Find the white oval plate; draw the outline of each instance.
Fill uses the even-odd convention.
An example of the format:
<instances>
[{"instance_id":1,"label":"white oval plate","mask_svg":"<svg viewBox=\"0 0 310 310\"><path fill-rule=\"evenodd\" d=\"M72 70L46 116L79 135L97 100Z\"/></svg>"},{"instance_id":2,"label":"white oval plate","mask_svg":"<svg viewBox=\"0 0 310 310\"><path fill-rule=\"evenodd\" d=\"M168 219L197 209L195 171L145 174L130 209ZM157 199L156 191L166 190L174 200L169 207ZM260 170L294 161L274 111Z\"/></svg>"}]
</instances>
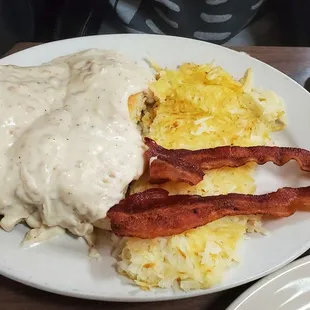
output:
<instances>
[{"instance_id":1,"label":"white oval plate","mask_svg":"<svg viewBox=\"0 0 310 310\"><path fill-rule=\"evenodd\" d=\"M6 276L31 286L61 294L92 299L115 301L147 301L176 299L201 295L223 290L251 281L270 273L287 264L304 252L310 247L310 213L298 213L291 217L269 222L265 225L271 233L267 236L254 235L244 243L242 256L243 260L237 267L230 270L221 284L207 290L187 292L175 292L168 290L141 291L128 280L118 275L113 267L114 261L108 248L102 249L103 257L101 262L90 262L87 255L87 249L83 241L65 236L39 246L26 250L20 249L20 243L26 231L25 226L19 225L10 234L0 230L1 257L0 262L0 273ZM174 67L184 62L204 63L214 61L239 79L249 67L253 68L256 86L273 89L286 100L289 125L287 129L277 137L277 141L283 145L296 146L310 149L310 124L309 120L310 110L310 94L288 77L269 66L244 54L215 45L183 38L153 35L132 35L114 35L87 37L49 43L20 52L2 59L0 64L37 65L62 55L89 48L101 48L121 51L136 59L151 59L163 66ZM310 184L310 181L301 176L295 166L287 165L279 169L271 165L265 165L258 170L257 179L259 192L268 192L284 185L299 186L303 184Z\"/></svg>"},{"instance_id":2,"label":"white oval plate","mask_svg":"<svg viewBox=\"0 0 310 310\"><path fill-rule=\"evenodd\" d=\"M310 256L307 256L294 262L265 278L259 281L238 297L226 310L295 310L305 310L310 309Z\"/></svg>"}]
</instances>

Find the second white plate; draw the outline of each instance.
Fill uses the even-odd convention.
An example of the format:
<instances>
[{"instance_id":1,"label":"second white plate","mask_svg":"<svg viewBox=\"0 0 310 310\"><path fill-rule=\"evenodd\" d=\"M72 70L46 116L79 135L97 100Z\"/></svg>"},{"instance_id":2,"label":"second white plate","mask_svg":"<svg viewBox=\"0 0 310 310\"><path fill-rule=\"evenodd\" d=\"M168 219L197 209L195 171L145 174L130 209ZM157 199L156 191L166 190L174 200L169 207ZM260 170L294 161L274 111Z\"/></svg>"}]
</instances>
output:
<instances>
[{"instance_id":1,"label":"second white plate","mask_svg":"<svg viewBox=\"0 0 310 310\"><path fill-rule=\"evenodd\" d=\"M297 310L310 310L310 255L303 258L298 260L275 273L259 281L236 299L227 309L228 310Z\"/></svg>"}]
</instances>

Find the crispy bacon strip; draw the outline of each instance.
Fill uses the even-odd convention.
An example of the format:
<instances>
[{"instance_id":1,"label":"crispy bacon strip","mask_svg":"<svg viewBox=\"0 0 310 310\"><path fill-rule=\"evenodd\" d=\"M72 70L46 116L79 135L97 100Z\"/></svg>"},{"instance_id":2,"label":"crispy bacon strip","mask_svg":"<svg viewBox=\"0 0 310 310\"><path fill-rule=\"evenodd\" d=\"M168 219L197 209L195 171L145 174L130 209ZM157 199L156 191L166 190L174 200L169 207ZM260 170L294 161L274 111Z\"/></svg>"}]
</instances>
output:
<instances>
[{"instance_id":1,"label":"crispy bacon strip","mask_svg":"<svg viewBox=\"0 0 310 310\"><path fill-rule=\"evenodd\" d=\"M201 226L225 216L244 215L251 215L256 214L277 217L287 217L295 213L297 209L303 206L310 206L310 187L298 188L292 188L286 187L272 193L261 195L232 194L206 197L186 195L170 195L166 190L160 189L150 189L143 192L132 195L122 201L108 211L107 215L111 222L112 231L117 235L122 236L145 238L151 238L175 235L194 228Z\"/></svg>"},{"instance_id":2,"label":"crispy bacon strip","mask_svg":"<svg viewBox=\"0 0 310 310\"><path fill-rule=\"evenodd\" d=\"M204 173L203 171L225 167L240 167L250 162L254 162L261 165L272 161L275 165L282 166L291 160L297 161L301 170L310 172L310 151L298 148L260 146L250 147L228 146L193 151L182 149L177 149L169 150L160 146L154 141L145 137L145 142L148 147L146 155L150 162L150 178L152 183L161 183L167 181L182 181L194 185L198 184L203 178Z\"/></svg>"},{"instance_id":3,"label":"crispy bacon strip","mask_svg":"<svg viewBox=\"0 0 310 310\"><path fill-rule=\"evenodd\" d=\"M149 172L150 176L150 183L156 184L163 183L169 180L172 181L179 181L187 183L191 185L195 185L202 181L204 176L203 170L199 168L199 166L195 165L176 157L165 157L159 156L155 159L151 160Z\"/></svg>"}]
</instances>

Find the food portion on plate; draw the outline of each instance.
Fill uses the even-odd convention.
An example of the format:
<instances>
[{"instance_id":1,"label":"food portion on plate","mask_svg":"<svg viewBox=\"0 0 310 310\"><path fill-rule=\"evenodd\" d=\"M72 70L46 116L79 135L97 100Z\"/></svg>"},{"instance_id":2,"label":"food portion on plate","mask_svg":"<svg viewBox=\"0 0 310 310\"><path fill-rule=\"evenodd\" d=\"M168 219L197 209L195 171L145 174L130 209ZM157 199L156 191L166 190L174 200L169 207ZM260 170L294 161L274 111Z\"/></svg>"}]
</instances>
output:
<instances>
[{"instance_id":1,"label":"food portion on plate","mask_svg":"<svg viewBox=\"0 0 310 310\"><path fill-rule=\"evenodd\" d=\"M284 103L273 91L253 88L253 70L248 70L240 80L234 78L222 68L214 64L182 64L176 69L161 68L156 65L150 68L114 51L91 49L55 59L38 67L0 66L0 104L1 140L0 171L2 183L0 197L1 228L9 232L17 223L24 222L31 228L25 239L29 242L37 242L68 231L85 238L90 246L94 247L96 230L112 230L113 254L117 261L117 271L131 279L142 289L167 288L186 290L207 288L220 282L227 269L243 259L238 256L238 248L249 232L264 233L261 215L281 217L292 215L301 205L307 204L310 197L309 188L283 188L274 193L257 196L254 174L256 166L270 161L279 166L295 159L303 171L310 171L310 152L306 150L274 146L271 135L274 131L281 131L286 125Z\"/></svg>"},{"instance_id":2,"label":"food portion on plate","mask_svg":"<svg viewBox=\"0 0 310 310\"><path fill-rule=\"evenodd\" d=\"M297 160L303 170L309 170L309 151L274 147L270 133L284 129L286 122L284 104L279 96L272 91L253 88L253 74L250 68L240 80L236 80L221 67L210 64L199 65L193 64L182 64L177 70L157 68L156 81L149 85L155 99L154 103L146 104L140 123L148 146L146 157L150 167L142 177L130 186L130 196L108 211L112 224L112 230L122 237L114 237L115 247L115 255L118 259L118 271L133 280L143 289L150 289L156 287L186 290L207 288L219 283L227 270L238 262L242 263L242 257L238 257L238 246L247 237L246 232L264 233L260 213L268 212L261 203L267 202L269 209L273 207L274 215L288 215L292 213L276 213L289 205L297 195L293 189L282 189L278 192L270 195L258 197L243 194L254 194L256 189L254 177L255 167L268 161L272 161L279 166L291 159ZM242 208L248 209L240 216ZM309 198L309 190L305 192Z\"/></svg>"},{"instance_id":3,"label":"food portion on plate","mask_svg":"<svg viewBox=\"0 0 310 310\"><path fill-rule=\"evenodd\" d=\"M3 216L0 223L3 230L10 231L18 222L25 221L31 228L40 229L41 225L48 227L59 226L78 236L87 236L93 232L93 223L105 217L107 210L123 198L129 183L141 175L144 167L143 155L145 148L140 134L136 126L131 120L128 113L128 104L143 91L147 91L148 84L154 79L151 70L140 66L123 55L110 51L103 51L93 49L62 57L37 67L0 66L0 115L1 122L0 163L1 186L0 201L0 212Z\"/></svg>"}]
</instances>

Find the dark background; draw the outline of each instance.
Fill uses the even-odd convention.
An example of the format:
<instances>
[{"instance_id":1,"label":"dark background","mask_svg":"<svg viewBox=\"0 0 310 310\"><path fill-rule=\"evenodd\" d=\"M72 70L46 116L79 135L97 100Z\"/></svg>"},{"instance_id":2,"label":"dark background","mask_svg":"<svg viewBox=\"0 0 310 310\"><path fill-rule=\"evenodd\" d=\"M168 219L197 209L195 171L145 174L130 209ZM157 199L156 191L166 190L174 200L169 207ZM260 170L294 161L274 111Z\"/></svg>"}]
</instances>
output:
<instances>
[{"instance_id":1,"label":"dark background","mask_svg":"<svg viewBox=\"0 0 310 310\"><path fill-rule=\"evenodd\" d=\"M15 43L28 41L35 42L45 42L62 39L97 34L102 23L115 22L117 18L108 1L109 0L0 0L0 56L8 51ZM276 24L277 29L280 35L280 42L268 42L269 45L300 46L310 46L310 0L268 0L258 11L253 17L252 22L259 18L263 15L271 12ZM241 3L249 0L237 0ZM194 5L195 1L190 2Z\"/></svg>"}]
</instances>

